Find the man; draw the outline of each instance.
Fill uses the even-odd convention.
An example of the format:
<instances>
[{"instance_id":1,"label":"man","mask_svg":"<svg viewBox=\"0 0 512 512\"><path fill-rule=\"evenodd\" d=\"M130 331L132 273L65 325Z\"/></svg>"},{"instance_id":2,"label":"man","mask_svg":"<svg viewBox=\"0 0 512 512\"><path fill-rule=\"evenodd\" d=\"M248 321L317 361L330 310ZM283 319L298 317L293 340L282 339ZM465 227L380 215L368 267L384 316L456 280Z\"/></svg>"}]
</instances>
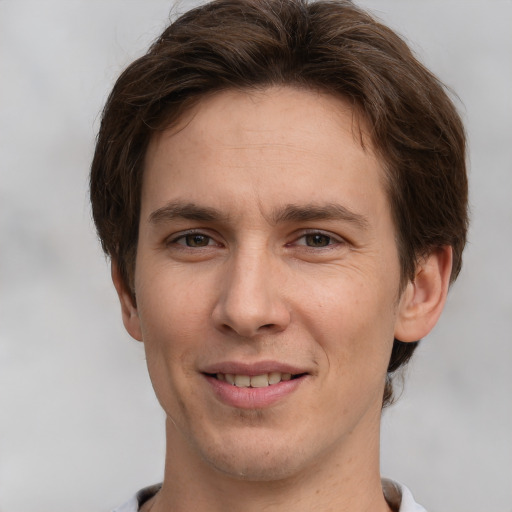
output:
<instances>
[{"instance_id":1,"label":"man","mask_svg":"<svg viewBox=\"0 0 512 512\"><path fill-rule=\"evenodd\" d=\"M409 360L419 340L431 330L442 312L449 285L459 273L467 226L467 187L464 131L456 111L438 81L414 57L398 36L349 2L286 0L218 0L188 12L168 27L147 54L129 66L116 83L105 107L91 173L92 210L102 244L112 261L112 277L120 299L124 324L131 336L144 343L150 377L166 416L166 463L163 484L142 491L118 511L212 511L224 510L312 511L421 511L406 488L379 477L379 432L382 407L392 402L392 374Z\"/></svg>"}]
</instances>

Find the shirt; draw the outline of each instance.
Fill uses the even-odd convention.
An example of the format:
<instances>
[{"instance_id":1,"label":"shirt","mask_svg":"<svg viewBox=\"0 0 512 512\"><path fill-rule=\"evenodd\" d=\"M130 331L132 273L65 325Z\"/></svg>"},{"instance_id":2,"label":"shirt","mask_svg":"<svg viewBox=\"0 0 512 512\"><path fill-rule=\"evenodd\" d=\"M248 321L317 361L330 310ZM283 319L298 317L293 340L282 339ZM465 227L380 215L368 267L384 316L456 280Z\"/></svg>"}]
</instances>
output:
<instances>
[{"instance_id":1,"label":"shirt","mask_svg":"<svg viewBox=\"0 0 512 512\"><path fill-rule=\"evenodd\" d=\"M391 480L383 478L382 482L384 495L391 508L397 512L427 512L423 507L415 502L412 494L407 487ZM145 488L140 491L127 502L111 512L138 512L140 507L160 490L161 483Z\"/></svg>"}]
</instances>

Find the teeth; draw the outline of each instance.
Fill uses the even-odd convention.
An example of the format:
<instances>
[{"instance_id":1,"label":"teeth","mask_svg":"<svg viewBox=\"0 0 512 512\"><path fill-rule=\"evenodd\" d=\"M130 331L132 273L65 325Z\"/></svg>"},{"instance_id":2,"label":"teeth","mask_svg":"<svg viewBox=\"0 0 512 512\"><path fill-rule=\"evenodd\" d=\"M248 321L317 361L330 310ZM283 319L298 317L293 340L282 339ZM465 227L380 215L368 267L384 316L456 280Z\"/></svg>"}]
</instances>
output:
<instances>
[{"instance_id":1,"label":"teeth","mask_svg":"<svg viewBox=\"0 0 512 512\"><path fill-rule=\"evenodd\" d=\"M249 387L251 382L251 378L249 376L245 375L235 375L234 380L235 386L240 387Z\"/></svg>"},{"instance_id":2,"label":"teeth","mask_svg":"<svg viewBox=\"0 0 512 512\"><path fill-rule=\"evenodd\" d=\"M218 380L227 382L238 387L251 387L255 388L268 387L266 386L277 384L282 381L288 381L292 378L290 373L272 372L271 373L254 376L229 374L224 374L218 373L216 376Z\"/></svg>"},{"instance_id":3,"label":"teeth","mask_svg":"<svg viewBox=\"0 0 512 512\"><path fill-rule=\"evenodd\" d=\"M268 381L269 385L275 384L279 383L282 379L282 374L279 372L272 372L268 374Z\"/></svg>"},{"instance_id":4,"label":"teeth","mask_svg":"<svg viewBox=\"0 0 512 512\"><path fill-rule=\"evenodd\" d=\"M251 387L255 388L266 387L269 385L268 373L263 375L255 376L251 377L250 382Z\"/></svg>"}]
</instances>

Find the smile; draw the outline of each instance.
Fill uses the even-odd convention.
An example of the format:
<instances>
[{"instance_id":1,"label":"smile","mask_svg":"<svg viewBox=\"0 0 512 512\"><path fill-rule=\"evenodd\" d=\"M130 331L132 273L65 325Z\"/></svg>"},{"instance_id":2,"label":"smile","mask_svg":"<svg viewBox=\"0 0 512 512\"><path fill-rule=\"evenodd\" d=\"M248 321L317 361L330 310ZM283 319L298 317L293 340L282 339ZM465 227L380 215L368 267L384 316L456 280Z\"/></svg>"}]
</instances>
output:
<instances>
[{"instance_id":1,"label":"smile","mask_svg":"<svg viewBox=\"0 0 512 512\"><path fill-rule=\"evenodd\" d=\"M283 381L288 381L292 379L292 374L288 373L274 372L252 376L239 374L221 373L217 373L215 376L217 380L222 381L241 388L260 388L278 384Z\"/></svg>"},{"instance_id":2,"label":"smile","mask_svg":"<svg viewBox=\"0 0 512 512\"><path fill-rule=\"evenodd\" d=\"M285 399L294 393L308 381L311 375L302 369L279 363L267 362L261 362L256 364L248 365L236 363L225 363L211 366L202 372L206 382L217 399L229 406L244 409L259 409L269 407Z\"/></svg>"}]
</instances>

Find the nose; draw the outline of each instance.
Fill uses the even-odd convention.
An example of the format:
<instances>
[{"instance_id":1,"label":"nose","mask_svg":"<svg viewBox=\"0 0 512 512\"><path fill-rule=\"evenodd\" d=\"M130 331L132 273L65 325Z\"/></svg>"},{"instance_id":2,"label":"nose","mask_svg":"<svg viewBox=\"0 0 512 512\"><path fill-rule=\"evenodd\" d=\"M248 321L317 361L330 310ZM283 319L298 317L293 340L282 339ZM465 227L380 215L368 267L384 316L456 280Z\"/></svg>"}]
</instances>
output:
<instances>
[{"instance_id":1,"label":"nose","mask_svg":"<svg viewBox=\"0 0 512 512\"><path fill-rule=\"evenodd\" d=\"M242 337L249 338L261 334L283 332L290 323L290 311L283 296L282 275L276 265L272 265L271 258L261 253L257 254L240 254L232 258L222 280L217 302L213 311L213 320L217 329L227 332L235 333Z\"/></svg>"}]
</instances>

